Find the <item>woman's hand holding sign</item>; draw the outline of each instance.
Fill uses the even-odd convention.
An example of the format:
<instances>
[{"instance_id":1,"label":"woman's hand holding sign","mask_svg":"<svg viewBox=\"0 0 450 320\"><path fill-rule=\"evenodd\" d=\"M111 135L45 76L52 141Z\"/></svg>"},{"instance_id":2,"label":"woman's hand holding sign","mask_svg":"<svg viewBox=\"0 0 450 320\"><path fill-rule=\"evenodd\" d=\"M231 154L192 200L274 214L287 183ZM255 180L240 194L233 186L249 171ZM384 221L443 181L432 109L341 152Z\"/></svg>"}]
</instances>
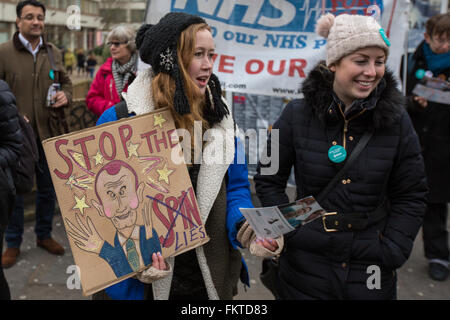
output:
<instances>
[{"instance_id":1,"label":"woman's hand holding sign","mask_svg":"<svg viewBox=\"0 0 450 320\"><path fill-rule=\"evenodd\" d=\"M157 269L160 270L168 270L167 266L160 252L156 253L153 253L152 258L152 267Z\"/></svg>"}]
</instances>

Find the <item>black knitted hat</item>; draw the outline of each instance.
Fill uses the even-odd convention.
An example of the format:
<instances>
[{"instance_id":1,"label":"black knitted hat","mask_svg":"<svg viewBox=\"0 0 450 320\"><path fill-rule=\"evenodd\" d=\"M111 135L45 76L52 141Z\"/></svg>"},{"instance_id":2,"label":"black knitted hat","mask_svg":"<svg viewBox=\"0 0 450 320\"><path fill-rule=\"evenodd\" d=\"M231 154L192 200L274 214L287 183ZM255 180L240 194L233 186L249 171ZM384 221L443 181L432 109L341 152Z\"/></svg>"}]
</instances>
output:
<instances>
[{"instance_id":1,"label":"black knitted hat","mask_svg":"<svg viewBox=\"0 0 450 320\"><path fill-rule=\"evenodd\" d=\"M136 45L142 61L151 65L155 74L162 72L168 74L175 80L174 108L181 116L190 112L190 108L188 100L185 94L177 56L177 46L181 33L188 27L193 24L207 23L204 19L198 16L180 12L173 12L166 14L156 25L146 24L142 25L138 31L136 37ZM229 114L228 108L216 94L221 94L220 85L216 76L212 75L208 83L210 90L206 92L207 96L211 93L213 101L205 100L215 105L211 108L215 114L214 118L221 120L225 114Z\"/></svg>"}]
</instances>

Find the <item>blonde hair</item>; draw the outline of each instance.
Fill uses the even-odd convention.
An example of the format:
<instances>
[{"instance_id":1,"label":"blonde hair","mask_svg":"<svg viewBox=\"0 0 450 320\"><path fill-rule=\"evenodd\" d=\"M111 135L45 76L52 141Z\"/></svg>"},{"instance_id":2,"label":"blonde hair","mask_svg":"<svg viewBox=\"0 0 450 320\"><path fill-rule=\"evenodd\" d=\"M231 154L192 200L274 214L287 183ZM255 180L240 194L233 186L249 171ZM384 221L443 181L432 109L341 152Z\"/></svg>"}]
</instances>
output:
<instances>
[{"instance_id":1,"label":"blonde hair","mask_svg":"<svg viewBox=\"0 0 450 320\"><path fill-rule=\"evenodd\" d=\"M193 145L193 136L194 121L201 121L202 125L203 131L209 128L208 122L203 115L203 109L205 106L205 95L200 94L197 86L188 74L189 65L194 56L196 35L198 31L206 29L211 32L210 27L204 23L199 24L192 24L183 31L180 36L177 48L177 56L179 63L179 68L183 81L184 91L190 106L190 114L180 115L174 108L173 101L175 90L175 81L170 75L161 72L154 77L152 81L152 88L155 106L156 109L170 107L173 115L176 127L188 130L191 135L191 142Z\"/></svg>"}]
</instances>

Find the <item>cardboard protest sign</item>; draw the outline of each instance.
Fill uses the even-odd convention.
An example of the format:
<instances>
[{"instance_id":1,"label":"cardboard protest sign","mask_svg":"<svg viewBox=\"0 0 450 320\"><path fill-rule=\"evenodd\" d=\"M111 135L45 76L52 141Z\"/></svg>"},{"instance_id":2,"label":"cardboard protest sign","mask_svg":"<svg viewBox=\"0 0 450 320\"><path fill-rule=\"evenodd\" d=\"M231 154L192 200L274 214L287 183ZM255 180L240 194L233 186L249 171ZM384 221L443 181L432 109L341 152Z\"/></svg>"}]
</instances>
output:
<instances>
[{"instance_id":1,"label":"cardboard protest sign","mask_svg":"<svg viewBox=\"0 0 450 320\"><path fill-rule=\"evenodd\" d=\"M79 266L83 295L89 295L129 277L151 265L153 252L161 252L164 257L174 256L206 243L209 239L205 231L187 169L182 159L182 151L171 114L168 109L161 109L148 114L129 118L45 140L43 144L56 193L75 262Z\"/></svg>"}]
</instances>

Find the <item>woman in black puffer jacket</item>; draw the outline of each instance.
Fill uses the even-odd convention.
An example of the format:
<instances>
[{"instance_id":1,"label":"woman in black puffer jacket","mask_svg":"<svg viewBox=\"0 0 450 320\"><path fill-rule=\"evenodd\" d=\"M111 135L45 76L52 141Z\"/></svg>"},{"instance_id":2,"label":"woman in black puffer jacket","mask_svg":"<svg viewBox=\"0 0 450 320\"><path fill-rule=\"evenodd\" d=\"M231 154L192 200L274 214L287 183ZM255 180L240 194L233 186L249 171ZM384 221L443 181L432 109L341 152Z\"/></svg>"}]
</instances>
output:
<instances>
[{"instance_id":1,"label":"woman in black puffer jacket","mask_svg":"<svg viewBox=\"0 0 450 320\"><path fill-rule=\"evenodd\" d=\"M355 162L320 204L328 213L337 211L337 215L326 215L307 224L286 235L284 248L279 260L279 271L276 285L277 295L279 299L396 299L396 269L403 265L410 255L415 238L421 225L426 206L425 199L427 191L424 167L418 140L404 106L404 100L391 73L385 70L385 61L389 52L389 41L376 21L369 17L342 15L335 17L328 13L318 21L318 33L327 38L327 61L319 63L311 72L303 84L304 99L290 101L271 130L279 130L279 144L273 150L279 149L279 171L273 176L261 174L263 166L259 165L255 181L257 194L264 206L272 206L288 202L285 187L292 167L294 167L298 198L319 194L343 166L346 160L336 163L329 160L328 151L332 146L340 145L346 150L348 158L365 132L371 130L374 134ZM373 211L383 212L375 218Z\"/></svg>"},{"instance_id":2,"label":"woman in black puffer jacket","mask_svg":"<svg viewBox=\"0 0 450 320\"><path fill-rule=\"evenodd\" d=\"M12 173L19 157L21 146L22 148L22 134L20 128L17 109L15 103L15 98L4 80L0 80L0 252L2 252L3 244L3 233L6 228L9 216L13 208L15 196L15 188ZM10 294L8 285L4 276L2 267L0 265L0 299L10 299Z\"/></svg>"}]
</instances>

